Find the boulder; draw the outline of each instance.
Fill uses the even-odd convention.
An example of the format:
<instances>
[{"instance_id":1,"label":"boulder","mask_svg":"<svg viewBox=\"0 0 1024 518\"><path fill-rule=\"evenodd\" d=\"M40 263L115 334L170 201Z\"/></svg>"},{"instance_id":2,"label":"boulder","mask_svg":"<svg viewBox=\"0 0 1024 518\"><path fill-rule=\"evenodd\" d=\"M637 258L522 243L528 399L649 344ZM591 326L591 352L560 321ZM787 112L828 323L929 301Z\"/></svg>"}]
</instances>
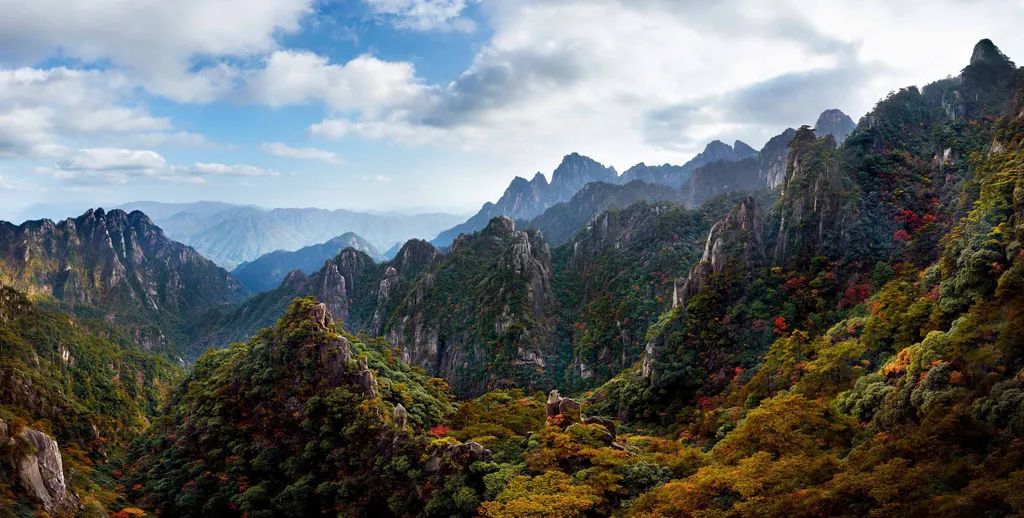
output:
<instances>
[{"instance_id":1,"label":"boulder","mask_svg":"<svg viewBox=\"0 0 1024 518\"><path fill-rule=\"evenodd\" d=\"M312 308L310 316L313 321L325 329L329 327L333 323L333 319L328 311L327 307L324 303L319 303Z\"/></svg>"},{"instance_id":2,"label":"boulder","mask_svg":"<svg viewBox=\"0 0 1024 518\"><path fill-rule=\"evenodd\" d=\"M58 444L55 439L38 430L25 427L19 435L20 439L28 444L32 453L26 453L14 461L20 485L31 497L37 501L45 512L52 514L72 513L82 508L79 499L68 490L64 477L62 460ZM4 422L0 420L0 442L13 446L14 438L10 436L11 428Z\"/></svg>"},{"instance_id":3,"label":"boulder","mask_svg":"<svg viewBox=\"0 0 1024 518\"><path fill-rule=\"evenodd\" d=\"M408 417L408 413L404 406L400 403L395 406L393 413L393 421L396 427L400 428L404 428L407 424Z\"/></svg>"},{"instance_id":4,"label":"boulder","mask_svg":"<svg viewBox=\"0 0 1024 518\"><path fill-rule=\"evenodd\" d=\"M583 419L584 424L599 424L605 427L611 439L614 440L616 437L616 426L614 421L600 417L596 416L590 416Z\"/></svg>"}]
</instances>

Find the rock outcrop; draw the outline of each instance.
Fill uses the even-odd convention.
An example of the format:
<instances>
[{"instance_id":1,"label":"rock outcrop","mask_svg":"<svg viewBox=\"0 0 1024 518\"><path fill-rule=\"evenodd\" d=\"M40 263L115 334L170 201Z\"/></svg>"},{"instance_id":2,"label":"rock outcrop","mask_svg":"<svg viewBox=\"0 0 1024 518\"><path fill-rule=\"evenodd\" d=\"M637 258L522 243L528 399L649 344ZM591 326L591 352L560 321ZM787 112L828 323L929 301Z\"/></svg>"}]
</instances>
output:
<instances>
[{"instance_id":1,"label":"rock outcrop","mask_svg":"<svg viewBox=\"0 0 1024 518\"><path fill-rule=\"evenodd\" d=\"M571 398L562 397L556 388L549 393L546 405L547 426L556 426L564 430L571 427L581 425L600 425L603 429L600 437L607 446L620 450L625 450L624 447L615 442L617 435L616 424L611 420L596 416L583 416L581 403Z\"/></svg>"},{"instance_id":2,"label":"rock outcrop","mask_svg":"<svg viewBox=\"0 0 1024 518\"><path fill-rule=\"evenodd\" d=\"M710 163L695 170L690 178L682 188L684 203L689 207L698 207L705 201L719 195L733 192L756 191L765 187L759 178L759 162L755 151L755 155L736 160L722 160Z\"/></svg>"},{"instance_id":3,"label":"rock outcrop","mask_svg":"<svg viewBox=\"0 0 1024 518\"><path fill-rule=\"evenodd\" d=\"M711 228L701 259L691 270L686 279L675 283L672 303L673 307L684 305L687 299L705 287L708 279L711 275L722 272L729 268L735 269L738 273L763 263L765 259L764 215L754 196L748 196L734 207L728 214Z\"/></svg>"},{"instance_id":4,"label":"rock outcrop","mask_svg":"<svg viewBox=\"0 0 1024 518\"><path fill-rule=\"evenodd\" d=\"M541 381L554 357L551 345L557 302L552 291L551 254L547 245L536 231L518 231L512 218L496 217L482 231L457 238L447 255L435 266L414 281L394 309L389 311L384 333L390 342L401 349L405 361L423 368L432 375L447 379L455 392L464 395L473 395L514 380L528 387Z\"/></svg>"},{"instance_id":5,"label":"rock outcrop","mask_svg":"<svg viewBox=\"0 0 1024 518\"><path fill-rule=\"evenodd\" d=\"M351 232L347 232L323 243L307 246L294 251L280 250L265 254L252 261L243 263L232 271L232 275L254 293L275 289L290 271L300 270L306 274L312 274L321 268L325 262L335 257L346 248L352 248L365 253L376 261L383 261L384 257L373 245L361 237Z\"/></svg>"},{"instance_id":6,"label":"rock outcrop","mask_svg":"<svg viewBox=\"0 0 1024 518\"><path fill-rule=\"evenodd\" d=\"M433 453L424 465L424 472L440 477L456 471L465 471L475 462L488 462L492 460L492 452L479 443L471 442L453 444L449 443L444 444Z\"/></svg>"},{"instance_id":7,"label":"rock outcrop","mask_svg":"<svg viewBox=\"0 0 1024 518\"><path fill-rule=\"evenodd\" d=\"M771 189L777 189L785 180L786 164L789 149L788 148L790 142L796 134L796 130L788 127L786 130L770 139L762 148L759 154L759 178L761 183Z\"/></svg>"},{"instance_id":8,"label":"rock outcrop","mask_svg":"<svg viewBox=\"0 0 1024 518\"><path fill-rule=\"evenodd\" d=\"M831 135L837 143L841 144L850 133L855 129L856 125L850 117L838 109L828 109L820 114L813 128L816 136L823 137L826 135Z\"/></svg>"},{"instance_id":9,"label":"rock outcrop","mask_svg":"<svg viewBox=\"0 0 1024 518\"><path fill-rule=\"evenodd\" d=\"M780 197L775 210L778 223L772 257L774 264L786 266L805 261L824 252L833 257L840 257L850 241L849 227L856 219L855 214L856 208L847 205L854 187L841 166L835 147L835 140L829 135L817 139L812 129L805 126L798 129L790 146L791 150L787 161L785 182L780 186Z\"/></svg>"},{"instance_id":10,"label":"rock outcrop","mask_svg":"<svg viewBox=\"0 0 1024 518\"><path fill-rule=\"evenodd\" d=\"M25 447L11 459L14 464L9 468L16 472L21 489L46 513L56 515L72 515L82 507L77 496L68 489L63 470L63 464L58 444L55 439L36 429L24 427L16 437L12 436L14 430L5 422L0 419L0 448L15 449L20 441Z\"/></svg>"}]
</instances>

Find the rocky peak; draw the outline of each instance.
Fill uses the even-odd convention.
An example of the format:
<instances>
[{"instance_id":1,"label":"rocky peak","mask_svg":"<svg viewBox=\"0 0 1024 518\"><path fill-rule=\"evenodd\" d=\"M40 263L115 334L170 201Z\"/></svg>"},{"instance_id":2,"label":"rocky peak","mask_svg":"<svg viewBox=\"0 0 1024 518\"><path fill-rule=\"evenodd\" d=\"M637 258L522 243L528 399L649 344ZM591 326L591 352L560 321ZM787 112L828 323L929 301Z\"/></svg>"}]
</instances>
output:
<instances>
[{"instance_id":1,"label":"rocky peak","mask_svg":"<svg viewBox=\"0 0 1024 518\"><path fill-rule=\"evenodd\" d=\"M733 148L717 139L708 143L700 154L708 162L730 159L735 155Z\"/></svg>"},{"instance_id":2,"label":"rocky peak","mask_svg":"<svg viewBox=\"0 0 1024 518\"><path fill-rule=\"evenodd\" d=\"M856 126L854 122L848 115L837 109L829 109L822 112L819 116L814 126L814 131L817 136L831 135L837 143L842 143L845 139L853 130Z\"/></svg>"},{"instance_id":3,"label":"rocky peak","mask_svg":"<svg viewBox=\"0 0 1024 518\"><path fill-rule=\"evenodd\" d=\"M736 156L736 157L740 159L758 155L757 151L747 144L739 140L736 140L733 146L733 150Z\"/></svg>"},{"instance_id":4,"label":"rocky peak","mask_svg":"<svg viewBox=\"0 0 1024 518\"><path fill-rule=\"evenodd\" d=\"M215 305L238 302L246 293L244 287L228 273L183 244L171 240L143 213L97 208L55 224L49 220L25 222L21 225L0 225L0 269L3 273L3 280L17 289L32 294L46 294L58 300L72 304L89 304L108 312L113 322L143 347L184 346L183 323Z\"/></svg>"},{"instance_id":5,"label":"rocky peak","mask_svg":"<svg viewBox=\"0 0 1024 518\"><path fill-rule=\"evenodd\" d=\"M614 168L605 166L594 160L578 153L574 152L565 156L552 174L551 187L561 191L567 192L569 197L585 184L596 181L613 182L618 177Z\"/></svg>"},{"instance_id":6,"label":"rocky peak","mask_svg":"<svg viewBox=\"0 0 1024 518\"><path fill-rule=\"evenodd\" d=\"M1012 67L1014 63L989 39L986 38L981 40L974 46L970 60L970 65L974 65L983 64L1001 66L1008 65Z\"/></svg>"},{"instance_id":7,"label":"rocky peak","mask_svg":"<svg viewBox=\"0 0 1024 518\"><path fill-rule=\"evenodd\" d=\"M782 133L771 138L762 148L759 154L759 180L770 189L778 188L785 180L785 169L789 144L796 134L796 129L788 128Z\"/></svg>"},{"instance_id":8,"label":"rocky peak","mask_svg":"<svg viewBox=\"0 0 1024 518\"><path fill-rule=\"evenodd\" d=\"M492 218L485 229L485 232L495 234L504 235L513 233L515 230L515 221L507 216L497 216L499 217Z\"/></svg>"},{"instance_id":9,"label":"rocky peak","mask_svg":"<svg viewBox=\"0 0 1024 518\"><path fill-rule=\"evenodd\" d=\"M707 285L708 278L713 274L732 268L746 270L764 262L765 256L764 221L763 211L754 197L748 196L731 209L727 215L713 225L709 233L701 259L691 270L688 276L683 282L675 284L673 295L673 307L684 305L686 300Z\"/></svg>"},{"instance_id":10,"label":"rocky peak","mask_svg":"<svg viewBox=\"0 0 1024 518\"><path fill-rule=\"evenodd\" d=\"M826 249L837 250L846 248L850 234L844 230L844 225L856 218L844 216L843 211L855 210L844 201L854 187L840 165L839 152L831 135L815 138L814 132L806 126L801 126L790 143L790 151L786 164L786 172L779 200L774 209L778 223L773 257L775 264L801 266L805 260L822 253Z\"/></svg>"},{"instance_id":11,"label":"rocky peak","mask_svg":"<svg viewBox=\"0 0 1024 518\"><path fill-rule=\"evenodd\" d=\"M306 274L302 270L298 269L294 269L287 274L281 283L285 286L291 287L295 287L302 286L305 282L307 278Z\"/></svg>"},{"instance_id":12,"label":"rocky peak","mask_svg":"<svg viewBox=\"0 0 1024 518\"><path fill-rule=\"evenodd\" d=\"M436 259L438 255L438 250L427 241L419 239L411 239L404 244L396 255L392 263L397 267L404 270L410 267L416 267L428 265Z\"/></svg>"}]
</instances>

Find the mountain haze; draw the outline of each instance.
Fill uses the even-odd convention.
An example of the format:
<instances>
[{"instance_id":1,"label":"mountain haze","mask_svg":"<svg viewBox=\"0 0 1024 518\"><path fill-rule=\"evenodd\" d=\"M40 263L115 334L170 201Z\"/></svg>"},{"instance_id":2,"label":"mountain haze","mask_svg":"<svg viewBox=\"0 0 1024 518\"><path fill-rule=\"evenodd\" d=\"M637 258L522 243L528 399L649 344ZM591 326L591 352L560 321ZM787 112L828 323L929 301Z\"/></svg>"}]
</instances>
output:
<instances>
[{"instance_id":1,"label":"mountain haze","mask_svg":"<svg viewBox=\"0 0 1024 518\"><path fill-rule=\"evenodd\" d=\"M374 246L356 234L349 232L319 244L307 246L293 252L280 250L265 254L252 261L241 264L232 271L232 275L250 290L255 293L269 290L279 285L286 275L293 270L300 270L308 275L323 266L324 262L333 257L346 248L353 248L367 254L377 262L385 259Z\"/></svg>"}]
</instances>

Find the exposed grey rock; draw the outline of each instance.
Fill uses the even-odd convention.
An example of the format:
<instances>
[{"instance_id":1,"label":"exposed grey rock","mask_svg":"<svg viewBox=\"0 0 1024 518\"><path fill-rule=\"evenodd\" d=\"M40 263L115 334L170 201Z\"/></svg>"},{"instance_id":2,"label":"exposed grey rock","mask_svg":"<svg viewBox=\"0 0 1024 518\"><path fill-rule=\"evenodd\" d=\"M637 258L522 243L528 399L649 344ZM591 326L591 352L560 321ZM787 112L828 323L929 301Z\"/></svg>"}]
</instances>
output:
<instances>
[{"instance_id":1,"label":"exposed grey rock","mask_svg":"<svg viewBox=\"0 0 1024 518\"><path fill-rule=\"evenodd\" d=\"M759 156L759 181L770 189L774 189L780 186L785 180L785 171L788 154L788 145L795 135L797 130L789 128L772 138L762 147Z\"/></svg>"},{"instance_id":2,"label":"exposed grey rock","mask_svg":"<svg viewBox=\"0 0 1024 518\"><path fill-rule=\"evenodd\" d=\"M408 413L404 406L399 402L395 407L393 411L393 416L392 416L395 426L399 428L404 428L407 424L408 417Z\"/></svg>"},{"instance_id":3,"label":"exposed grey rock","mask_svg":"<svg viewBox=\"0 0 1024 518\"><path fill-rule=\"evenodd\" d=\"M377 382L372 372L369 368L365 359L366 358L359 358L358 365L357 383L362 388L365 395L369 397L375 397L378 395L377 390Z\"/></svg>"},{"instance_id":4,"label":"exposed grey rock","mask_svg":"<svg viewBox=\"0 0 1024 518\"><path fill-rule=\"evenodd\" d=\"M815 136L822 137L826 135L831 135L839 145L841 144L851 132L855 129L856 125L850 117L838 109L828 109L820 114L814 126Z\"/></svg>"},{"instance_id":5,"label":"exposed grey rock","mask_svg":"<svg viewBox=\"0 0 1024 518\"><path fill-rule=\"evenodd\" d=\"M719 273L730 267L745 270L762 263L765 258L764 219L763 214L754 197L749 196L736 205L724 218L716 223L710 231L701 259L692 269L685 281L674 284L673 307L684 305L687 299L701 290L706 284L708 279L712 274Z\"/></svg>"},{"instance_id":6,"label":"exposed grey rock","mask_svg":"<svg viewBox=\"0 0 1024 518\"><path fill-rule=\"evenodd\" d=\"M326 329L333 323L332 318L328 311L327 306L323 303L318 303L312 308L310 316L312 321L318 324L321 328Z\"/></svg>"},{"instance_id":7,"label":"exposed grey rock","mask_svg":"<svg viewBox=\"0 0 1024 518\"><path fill-rule=\"evenodd\" d=\"M486 462L492 460L492 452L477 442L469 442L456 444L446 444L433 454L426 462L424 468L426 472L436 474L444 474L454 470L464 470L475 462L482 461Z\"/></svg>"},{"instance_id":8,"label":"exposed grey rock","mask_svg":"<svg viewBox=\"0 0 1024 518\"><path fill-rule=\"evenodd\" d=\"M546 413L549 418L558 414L559 408L559 404L562 399L557 389L553 389L549 394L546 404Z\"/></svg>"},{"instance_id":9,"label":"exposed grey rock","mask_svg":"<svg viewBox=\"0 0 1024 518\"><path fill-rule=\"evenodd\" d=\"M78 497L69 491L65 481L61 456L57 441L35 428L22 428L19 438L30 446L31 453L26 453L18 459L14 459L20 485L29 495L37 501L44 511L54 514L75 512L81 507ZM9 426L0 420L0 440L10 445L15 441L9 434Z\"/></svg>"},{"instance_id":10,"label":"exposed grey rock","mask_svg":"<svg viewBox=\"0 0 1024 518\"><path fill-rule=\"evenodd\" d=\"M384 261L383 255L369 242L352 232L347 232L325 242L307 246L294 251L286 250L277 250L263 255L249 262L242 263L232 271L232 275L239 280L251 291L255 293L271 290L278 286L287 273L297 269L307 274L312 274L321 268L325 262L335 257L346 248L352 248L364 252L376 261Z\"/></svg>"},{"instance_id":11,"label":"exposed grey rock","mask_svg":"<svg viewBox=\"0 0 1024 518\"><path fill-rule=\"evenodd\" d=\"M348 378L349 364L352 358L351 346L348 340L341 336L336 336L326 344L320 347L319 352L319 362L325 381L330 385L338 385L344 380Z\"/></svg>"},{"instance_id":12,"label":"exposed grey rock","mask_svg":"<svg viewBox=\"0 0 1024 518\"><path fill-rule=\"evenodd\" d=\"M581 404L574 399L561 397L557 389L550 391L546 406L546 413L548 418L560 417L560 421L554 421L561 425L563 428L581 420Z\"/></svg>"}]
</instances>

